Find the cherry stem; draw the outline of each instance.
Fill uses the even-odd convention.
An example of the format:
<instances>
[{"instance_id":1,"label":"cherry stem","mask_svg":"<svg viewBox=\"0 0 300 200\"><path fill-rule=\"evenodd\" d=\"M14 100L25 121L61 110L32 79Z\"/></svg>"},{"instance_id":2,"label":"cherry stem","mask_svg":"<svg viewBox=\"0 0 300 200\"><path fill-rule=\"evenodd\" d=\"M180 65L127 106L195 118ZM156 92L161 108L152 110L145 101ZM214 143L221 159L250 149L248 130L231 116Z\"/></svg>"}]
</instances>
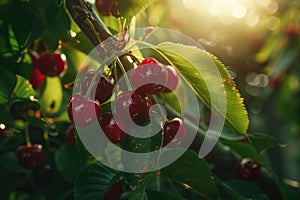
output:
<instances>
[{"instance_id":1,"label":"cherry stem","mask_svg":"<svg viewBox=\"0 0 300 200\"><path fill-rule=\"evenodd\" d=\"M28 147L31 147L32 145L29 133L29 125L27 121L25 128L25 133L26 143Z\"/></svg>"},{"instance_id":2,"label":"cherry stem","mask_svg":"<svg viewBox=\"0 0 300 200\"><path fill-rule=\"evenodd\" d=\"M118 81L118 76L116 62L115 60L113 63L113 68L114 68L113 72L114 74L113 75L116 81L117 79ZM116 99L117 98L118 88L119 90L118 85L117 83L116 85L117 89L114 93L113 96L114 94L114 99Z\"/></svg>"},{"instance_id":3,"label":"cherry stem","mask_svg":"<svg viewBox=\"0 0 300 200\"><path fill-rule=\"evenodd\" d=\"M161 107L162 106L158 106L159 110L160 113L159 113L162 117L164 120L164 121L168 121L168 119ZM153 99L156 104L160 104L158 99L157 96L153 95Z\"/></svg>"},{"instance_id":4,"label":"cherry stem","mask_svg":"<svg viewBox=\"0 0 300 200\"><path fill-rule=\"evenodd\" d=\"M125 81L127 86L129 90L133 90L133 88L130 81L125 69L123 65L118 56L116 56L116 60L119 65L124 77L125 77Z\"/></svg>"}]
</instances>

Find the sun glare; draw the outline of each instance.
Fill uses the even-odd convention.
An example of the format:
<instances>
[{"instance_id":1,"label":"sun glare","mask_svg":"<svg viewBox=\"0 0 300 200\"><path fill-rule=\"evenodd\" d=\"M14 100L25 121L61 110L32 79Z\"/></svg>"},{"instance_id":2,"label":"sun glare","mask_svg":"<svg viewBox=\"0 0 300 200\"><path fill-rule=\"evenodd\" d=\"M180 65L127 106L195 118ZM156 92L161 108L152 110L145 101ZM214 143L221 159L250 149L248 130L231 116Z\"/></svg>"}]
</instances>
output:
<instances>
[{"instance_id":1,"label":"sun glare","mask_svg":"<svg viewBox=\"0 0 300 200\"><path fill-rule=\"evenodd\" d=\"M230 24L238 20L239 20L249 27L253 27L258 25L259 21L267 15L271 15L278 11L278 3L274 0L214 0L209 0L211 1L203 0L182 0L183 5L188 9L196 10L200 12L206 11L209 14L216 17L219 17L221 22L225 24ZM278 26L278 20L272 18L265 21L269 24L268 27L269 29L273 29Z\"/></svg>"}]
</instances>

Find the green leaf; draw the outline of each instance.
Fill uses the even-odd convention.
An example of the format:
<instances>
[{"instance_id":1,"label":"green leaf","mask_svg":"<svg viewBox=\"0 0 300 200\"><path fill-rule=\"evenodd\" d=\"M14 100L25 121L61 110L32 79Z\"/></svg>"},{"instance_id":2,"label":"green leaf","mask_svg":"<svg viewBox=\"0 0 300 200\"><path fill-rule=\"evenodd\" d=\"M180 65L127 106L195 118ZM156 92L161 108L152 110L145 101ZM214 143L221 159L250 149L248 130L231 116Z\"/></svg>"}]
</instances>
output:
<instances>
[{"instance_id":1,"label":"green leaf","mask_svg":"<svg viewBox=\"0 0 300 200\"><path fill-rule=\"evenodd\" d=\"M18 43L20 48L24 48L26 46L31 42L39 37L43 30L42 23L40 18L37 14L35 10L31 7L30 3L26 1L14 1L10 7L9 15L11 25L16 39Z\"/></svg>"},{"instance_id":2,"label":"green leaf","mask_svg":"<svg viewBox=\"0 0 300 200\"><path fill-rule=\"evenodd\" d=\"M269 197L261 191L262 190L255 185L255 184L247 182L240 180L229 180L224 183L224 184L228 185L233 190L237 192L246 199L265 200L269 200Z\"/></svg>"},{"instance_id":3,"label":"green leaf","mask_svg":"<svg viewBox=\"0 0 300 200\"><path fill-rule=\"evenodd\" d=\"M97 163L92 163L85 166L81 169L75 181L74 190L74 200L78 200L104 199L106 193L111 187L114 183L119 177L119 174L115 171L105 166L99 162L95 162Z\"/></svg>"},{"instance_id":4,"label":"green leaf","mask_svg":"<svg viewBox=\"0 0 300 200\"><path fill-rule=\"evenodd\" d=\"M151 2L153 0L125 0L127 1L121 0L117 0L118 9L120 12L121 17L124 17L128 19L132 19L131 18L139 13L143 12Z\"/></svg>"},{"instance_id":5,"label":"green leaf","mask_svg":"<svg viewBox=\"0 0 300 200\"><path fill-rule=\"evenodd\" d=\"M158 132L154 136L146 138L140 138L134 137L130 135L126 135L122 148L127 151L133 152L136 153L148 153L157 150L161 147L162 141L162 131ZM129 157L121 155L121 160L125 159L126 162L123 162L124 167L130 169L137 169L137 170L143 171L148 165L148 164L152 162L156 163L159 161L157 160L151 160L150 156L145 156L141 159L138 159L138 160L134 157ZM150 173L124 173L127 183L130 187L134 188L139 186L145 177L147 175L152 172L148 172ZM152 121L153 126L159 126L160 121L158 119L157 124L153 124L153 122ZM152 135L151 131L149 131L148 135ZM137 166L142 166L138 170L137 168ZM162 129L158 129L154 128L153 130L160 130Z\"/></svg>"},{"instance_id":6,"label":"green leaf","mask_svg":"<svg viewBox=\"0 0 300 200\"><path fill-rule=\"evenodd\" d=\"M32 96L35 96L35 92L28 80L21 76L17 75L16 74L17 78L17 83L15 87L13 92L16 97L21 98L28 98Z\"/></svg>"},{"instance_id":7,"label":"green leaf","mask_svg":"<svg viewBox=\"0 0 300 200\"><path fill-rule=\"evenodd\" d=\"M13 90L16 84L17 80L15 76L11 73L4 69L0 75L0 104L4 104L9 102L8 101Z\"/></svg>"},{"instance_id":8,"label":"green leaf","mask_svg":"<svg viewBox=\"0 0 300 200\"><path fill-rule=\"evenodd\" d=\"M47 30L45 31L44 31L42 35L41 35L43 43L44 43L46 48L49 52L53 52L58 48L59 44L58 45L59 41L59 40L57 36L52 34L52 33Z\"/></svg>"},{"instance_id":9,"label":"green leaf","mask_svg":"<svg viewBox=\"0 0 300 200\"><path fill-rule=\"evenodd\" d=\"M251 158L256 159L257 155L257 152L254 146L248 143L232 140L224 139L226 138L221 138L221 142L225 145L230 147L231 149L239 154L243 157Z\"/></svg>"},{"instance_id":10,"label":"green leaf","mask_svg":"<svg viewBox=\"0 0 300 200\"><path fill-rule=\"evenodd\" d=\"M133 191L129 193L129 195L128 200L147 200L149 199L147 193L143 190L136 190L138 191Z\"/></svg>"},{"instance_id":11,"label":"green leaf","mask_svg":"<svg viewBox=\"0 0 300 200\"><path fill-rule=\"evenodd\" d=\"M174 194L167 193L158 191L147 191L148 199L151 200L159 200L157 199L162 200L184 200L184 198L178 195Z\"/></svg>"},{"instance_id":12,"label":"green leaf","mask_svg":"<svg viewBox=\"0 0 300 200\"><path fill-rule=\"evenodd\" d=\"M262 152L267 149L269 148L282 146L275 138L269 135L262 134L258 133L254 134L250 134L249 137L249 138L253 146L256 148L258 152Z\"/></svg>"},{"instance_id":13,"label":"green leaf","mask_svg":"<svg viewBox=\"0 0 300 200\"><path fill-rule=\"evenodd\" d=\"M0 165L15 173L23 173L28 171L23 168L23 166L22 168L18 162L18 160L15 152L10 151L10 152L7 153L0 156Z\"/></svg>"},{"instance_id":14,"label":"green leaf","mask_svg":"<svg viewBox=\"0 0 300 200\"><path fill-rule=\"evenodd\" d=\"M156 47L157 49L170 64L176 68L178 72L182 75L197 95L205 105L209 107L213 106L236 130L246 136L246 134L249 123L248 115L243 103L243 99L241 98L234 82L222 63L214 56L207 52L196 47L168 42L163 42ZM225 95L220 93L220 85L213 85L216 84L214 80L219 75L212 70L216 66L223 80L225 88L227 108L225 117L221 108L216 105L211 105L212 103L210 98L210 94L220 96ZM207 83L212 85L208 86L212 91L208 90ZM212 89L216 88L215 91Z\"/></svg>"},{"instance_id":15,"label":"green leaf","mask_svg":"<svg viewBox=\"0 0 300 200\"><path fill-rule=\"evenodd\" d=\"M34 7L35 7L41 18L44 24L46 30L50 35L55 36L58 40L69 41L71 40L69 29L70 31L71 25L71 21L69 16L66 11L64 4L65 1L61 0L53 1L36 0L31 2L33 6Z\"/></svg>"},{"instance_id":16,"label":"green leaf","mask_svg":"<svg viewBox=\"0 0 300 200\"><path fill-rule=\"evenodd\" d=\"M56 149L55 156L55 162L58 169L65 179L70 182L73 182L76 176L80 169L84 166L85 162L75 147L76 146L69 146L65 145L67 146L63 146L57 150Z\"/></svg>"},{"instance_id":17,"label":"green leaf","mask_svg":"<svg viewBox=\"0 0 300 200\"><path fill-rule=\"evenodd\" d=\"M181 184L188 189L190 189L200 195L210 199L218 199L219 193L217 188L216 183L211 172L208 164L205 159L199 157L199 155L192 151L188 150L177 160L175 162L161 170L161 175L172 180ZM177 150L172 150L175 151Z\"/></svg>"}]
</instances>

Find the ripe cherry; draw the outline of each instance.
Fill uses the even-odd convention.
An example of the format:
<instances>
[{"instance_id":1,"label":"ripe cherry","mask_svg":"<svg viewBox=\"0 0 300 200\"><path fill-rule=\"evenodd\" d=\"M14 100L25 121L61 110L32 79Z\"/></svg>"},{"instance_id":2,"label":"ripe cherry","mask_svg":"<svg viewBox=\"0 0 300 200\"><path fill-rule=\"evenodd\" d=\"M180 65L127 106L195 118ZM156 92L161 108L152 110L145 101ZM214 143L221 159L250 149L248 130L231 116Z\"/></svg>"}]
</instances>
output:
<instances>
[{"instance_id":1,"label":"ripe cherry","mask_svg":"<svg viewBox=\"0 0 300 200\"><path fill-rule=\"evenodd\" d=\"M175 69L172 66L168 65L167 64L166 68L168 76L167 79L166 87L163 88L162 92L165 93L169 93L175 90L178 84L179 80L179 76Z\"/></svg>"},{"instance_id":2,"label":"ripe cherry","mask_svg":"<svg viewBox=\"0 0 300 200\"><path fill-rule=\"evenodd\" d=\"M100 114L100 105L98 101L95 101L84 98L81 94L74 94L69 98L68 105L68 114L70 119L76 126L80 126L81 127L86 126L97 120L97 119Z\"/></svg>"},{"instance_id":3,"label":"ripe cherry","mask_svg":"<svg viewBox=\"0 0 300 200\"><path fill-rule=\"evenodd\" d=\"M18 147L17 152L16 152L19 163L24 167L28 169L35 169L41 166L42 166L44 158L44 150L42 145L38 144L34 144L32 145L25 145Z\"/></svg>"},{"instance_id":4,"label":"ripe cherry","mask_svg":"<svg viewBox=\"0 0 300 200\"><path fill-rule=\"evenodd\" d=\"M39 60L38 59L38 64L40 72L47 76L57 76L61 74L66 68L67 67L66 62L64 58L61 53L57 52L51 53L46 52L42 53Z\"/></svg>"},{"instance_id":5,"label":"ripe cherry","mask_svg":"<svg viewBox=\"0 0 300 200\"><path fill-rule=\"evenodd\" d=\"M125 91L118 95L116 101L116 111L120 118L124 123L128 122L127 117L131 117L134 122L139 125L143 125L147 124L150 120L149 111L152 104L151 100L150 100L149 96L132 92L133 91ZM130 115L131 116L128 116L128 110Z\"/></svg>"},{"instance_id":6,"label":"ripe cherry","mask_svg":"<svg viewBox=\"0 0 300 200\"><path fill-rule=\"evenodd\" d=\"M68 128L66 132L66 136L69 142L74 145L76 142L75 132L75 128L74 124L71 124Z\"/></svg>"},{"instance_id":7,"label":"ripe cherry","mask_svg":"<svg viewBox=\"0 0 300 200\"><path fill-rule=\"evenodd\" d=\"M163 84L164 85L166 84L168 75L167 69L157 61L153 58L147 58L135 69L131 72L130 79L133 86L135 88L137 93L146 94L155 94L160 93L164 88Z\"/></svg>"},{"instance_id":8,"label":"ripe cherry","mask_svg":"<svg viewBox=\"0 0 300 200\"><path fill-rule=\"evenodd\" d=\"M163 144L164 146L168 144L170 145L168 146L177 146L181 144L186 134L186 129L185 125L182 121L182 120L178 118L175 118L170 121L167 121L164 125L163 129L164 133L163 138Z\"/></svg>"},{"instance_id":9,"label":"ripe cherry","mask_svg":"<svg viewBox=\"0 0 300 200\"><path fill-rule=\"evenodd\" d=\"M116 200L120 199L121 196L123 192L123 190L122 186L123 182L121 180L117 180L119 181L116 181L112 187L108 190L104 197L104 200Z\"/></svg>"},{"instance_id":10,"label":"ripe cherry","mask_svg":"<svg viewBox=\"0 0 300 200\"><path fill-rule=\"evenodd\" d=\"M91 94L91 98L97 100L101 104L107 101L112 95L115 84L114 79L111 77L107 78L107 77L100 75L102 76L96 77L92 90ZM81 83L81 87L82 93L84 96L88 90L88 89L95 74L95 72L91 71L93 72L88 72L83 78Z\"/></svg>"},{"instance_id":11,"label":"ripe cherry","mask_svg":"<svg viewBox=\"0 0 300 200\"><path fill-rule=\"evenodd\" d=\"M103 16L107 16L111 15L115 8L114 9L115 5L115 0L96 0L95 3L96 7L100 14L105 15Z\"/></svg>"},{"instance_id":12,"label":"ripe cherry","mask_svg":"<svg viewBox=\"0 0 300 200\"><path fill-rule=\"evenodd\" d=\"M125 134L118 125L116 121L111 113L105 113L100 120L100 125L103 131L106 136L112 143L117 144L121 143L124 139L125 138Z\"/></svg>"},{"instance_id":13,"label":"ripe cherry","mask_svg":"<svg viewBox=\"0 0 300 200\"><path fill-rule=\"evenodd\" d=\"M30 54L32 61L33 69L30 79L29 77L29 81L32 85L33 89L38 89L39 87L42 83L44 81L45 75L41 73L38 67L38 65L39 55L35 52L31 51L33 52L30 52Z\"/></svg>"},{"instance_id":14,"label":"ripe cherry","mask_svg":"<svg viewBox=\"0 0 300 200\"><path fill-rule=\"evenodd\" d=\"M243 158L240 163L237 164L236 169L236 174L238 178L248 181L256 181L260 174L260 164L256 161L252 159L248 158Z\"/></svg>"}]
</instances>

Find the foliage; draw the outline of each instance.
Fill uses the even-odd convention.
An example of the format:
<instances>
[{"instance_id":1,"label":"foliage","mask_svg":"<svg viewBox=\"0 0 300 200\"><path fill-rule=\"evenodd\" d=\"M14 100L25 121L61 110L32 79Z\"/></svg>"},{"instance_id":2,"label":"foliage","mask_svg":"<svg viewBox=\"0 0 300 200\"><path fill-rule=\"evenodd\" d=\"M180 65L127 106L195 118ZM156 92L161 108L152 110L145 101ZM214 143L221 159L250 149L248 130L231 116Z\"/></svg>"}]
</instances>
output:
<instances>
[{"instance_id":1,"label":"foliage","mask_svg":"<svg viewBox=\"0 0 300 200\"><path fill-rule=\"evenodd\" d=\"M47 1L37 0L27 1L16 0L0 2L0 68L2 72L0 76L0 128L4 130L4 136L0 135L0 199L106 199L108 193L115 183L121 182L121 199L227 199L270 199L270 192L276 191L284 199L288 199L288 194L291 190L274 171L262 153L270 148L282 146L271 135L248 133L249 120L245 105L233 79L223 64L212 54L193 46L169 42L152 45L145 43L160 62L173 66L197 97L203 112L205 107L218 112L227 122L221 137L216 146L207 158L200 158L196 149L204 139L208 124L201 123L209 118L204 116L199 123L189 119L187 123L187 130L197 129L197 134L191 147L177 160L165 168L151 172L135 174L115 170L101 163L101 159L116 155L112 152L106 152L97 159L90 154L81 142L80 135L75 131L75 144L73 144L66 132L72 123L67 115L68 98L72 95L73 84L82 61L93 47L89 39L70 16L63 0L51 0ZM38 89L34 90L29 81L35 67L31 52L43 53L43 51L58 52L66 56L68 67L64 73L55 77L46 77ZM292 44L274 56L274 41L270 41L257 55L257 59L262 62L273 57L277 58L271 62L270 73L277 75L286 71L296 62L297 48ZM100 16L111 31L126 30L123 24L128 25L133 17L147 7L151 1L117 1L121 19ZM29 139L34 144L42 144L46 152L44 164L40 168L33 170L26 169L19 164L15 152L20 145L30 145ZM250 183L237 179L234 167L244 156L258 161L262 167L262 175L256 182ZM143 139L137 139L127 136L124 142L119 147L137 153L154 151L162 147L162 132L155 137ZM215 72L210 70L215 65L220 74L226 96L226 114L222 112L222 107L211 102L210 93L222 95L210 88L217 88L218 81ZM141 50L138 55L131 55L138 64L147 55ZM175 105L169 104L168 115L177 116ZM114 98L102 105L102 112L111 111L109 107ZM175 97L170 95L168 102L176 101ZM236 137L225 137L232 131ZM263 186L259 183L269 182L273 184ZM115 58L115 68L117 64L120 58ZM224 167L225 171L215 170ZM175 153L178 149L169 149ZM204 72L200 76L197 71ZM226 166L232 166L227 171ZM297 196L297 192L290 193ZM183 91L185 86L180 86ZM159 100L165 100L162 96Z\"/></svg>"}]
</instances>

